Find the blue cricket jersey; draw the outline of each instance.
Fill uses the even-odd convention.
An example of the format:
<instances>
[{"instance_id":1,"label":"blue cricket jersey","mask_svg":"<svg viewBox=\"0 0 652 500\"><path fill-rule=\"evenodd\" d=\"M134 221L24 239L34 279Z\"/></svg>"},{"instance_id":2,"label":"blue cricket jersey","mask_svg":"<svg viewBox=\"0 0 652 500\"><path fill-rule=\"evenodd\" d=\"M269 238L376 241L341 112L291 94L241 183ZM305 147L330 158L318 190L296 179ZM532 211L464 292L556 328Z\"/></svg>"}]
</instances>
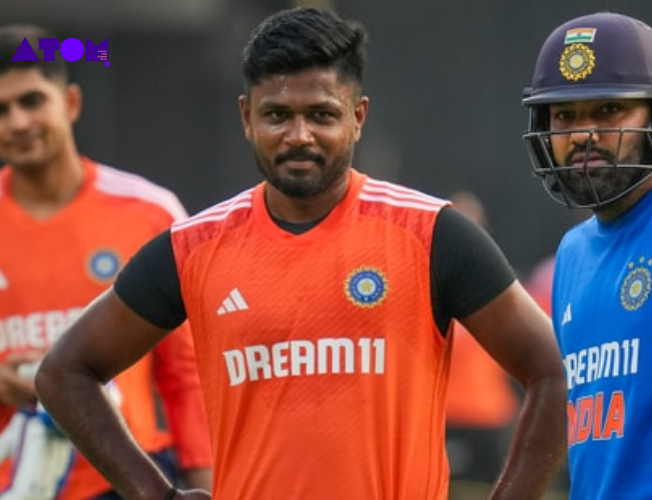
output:
<instances>
[{"instance_id":1,"label":"blue cricket jersey","mask_svg":"<svg viewBox=\"0 0 652 500\"><path fill-rule=\"evenodd\" d=\"M602 223L595 216L573 228L563 238L558 249L553 286L553 320L567 375L568 400L567 404L569 461L572 499L585 500L652 499L652 338L652 300L650 296L652 285L652 191L635 206L613 223Z\"/></svg>"}]
</instances>

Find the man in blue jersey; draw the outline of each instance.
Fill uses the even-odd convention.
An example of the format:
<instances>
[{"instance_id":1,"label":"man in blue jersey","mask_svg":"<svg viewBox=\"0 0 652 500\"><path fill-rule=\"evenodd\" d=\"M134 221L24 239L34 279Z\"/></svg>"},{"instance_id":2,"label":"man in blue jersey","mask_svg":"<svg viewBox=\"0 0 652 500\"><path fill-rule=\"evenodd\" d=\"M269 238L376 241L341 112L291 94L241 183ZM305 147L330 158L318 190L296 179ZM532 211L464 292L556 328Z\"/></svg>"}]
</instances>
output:
<instances>
[{"instance_id":1,"label":"man in blue jersey","mask_svg":"<svg viewBox=\"0 0 652 500\"><path fill-rule=\"evenodd\" d=\"M652 445L652 342L649 335L652 318L652 149L652 28L637 19L614 13L602 12L569 20L554 30L543 44L535 68L532 85L524 94L523 103L529 111L529 128L523 137L535 172L552 198L571 208L590 208L594 216L570 229L562 239L557 252L552 295L552 313L556 334L565 361L568 395L567 410L571 499L652 498L652 462L648 456Z\"/></svg>"}]
</instances>

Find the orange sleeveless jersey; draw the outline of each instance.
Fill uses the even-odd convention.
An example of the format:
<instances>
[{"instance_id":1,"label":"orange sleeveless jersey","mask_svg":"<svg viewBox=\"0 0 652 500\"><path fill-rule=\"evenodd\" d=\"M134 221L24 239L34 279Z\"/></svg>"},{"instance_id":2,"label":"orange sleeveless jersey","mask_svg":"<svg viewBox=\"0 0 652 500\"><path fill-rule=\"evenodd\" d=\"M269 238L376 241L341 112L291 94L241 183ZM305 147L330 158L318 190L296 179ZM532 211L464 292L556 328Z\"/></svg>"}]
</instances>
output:
<instances>
[{"instance_id":1,"label":"orange sleeveless jersey","mask_svg":"<svg viewBox=\"0 0 652 500\"><path fill-rule=\"evenodd\" d=\"M48 348L68 322L88 303L111 284L117 272L145 242L167 228L175 220L186 216L183 208L173 193L138 176L95 163L84 158L85 180L79 193L72 202L59 213L45 221L36 220L21 209L9 191L11 170L3 167L0 173L0 359L17 350ZM192 340L187 326L183 325L158 346L155 351L115 379L121 400L121 410L135 437L147 451L159 451L174 444L183 467L210 466L211 454L196 370ZM85 500L111 487L81 456L77 456L71 473L58 498L66 500ZM172 434L158 420L154 391L158 391L162 399ZM3 428L15 410L10 406L0 405L0 420ZM0 473L0 488L10 480L10 464L5 463Z\"/></svg>"},{"instance_id":2,"label":"orange sleeveless jersey","mask_svg":"<svg viewBox=\"0 0 652 500\"><path fill-rule=\"evenodd\" d=\"M448 490L448 466L444 444L444 409L449 366L449 346L435 325L430 298L430 260L433 226L444 201L389 183L375 181L353 170L350 188L344 200L315 228L299 236L279 230L266 212L262 184L172 227L172 239L184 301L197 347L197 357L212 435L215 467L213 499L281 499L287 500L382 499L405 500L445 498Z\"/></svg>"}]
</instances>

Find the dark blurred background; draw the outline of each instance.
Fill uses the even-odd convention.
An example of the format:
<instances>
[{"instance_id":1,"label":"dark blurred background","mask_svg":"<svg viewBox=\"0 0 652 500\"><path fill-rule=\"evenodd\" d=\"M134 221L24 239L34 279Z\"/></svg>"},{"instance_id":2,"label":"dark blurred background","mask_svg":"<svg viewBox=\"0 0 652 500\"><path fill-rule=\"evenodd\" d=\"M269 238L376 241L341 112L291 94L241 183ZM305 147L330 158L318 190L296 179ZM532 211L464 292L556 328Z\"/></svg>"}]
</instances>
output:
<instances>
[{"instance_id":1,"label":"dark blurred background","mask_svg":"<svg viewBox=\"0 0 652 500\"><path fill-rule=\"evenodd\" d=\"M60 38L90 39L96 44L108 37L110 66L83 60L70 64L74 79L83 86L85 109L77 128L80 150L94 159L145 175L177 192L191 213L197 211L260 180L240 125L236 98L241 91L239 57L250 30L266 16L279 9L301 4L334 7L342 16L359 18L370 30L369 61L365 93L371 97L370 115L354 163L359 170L445 197L460 189L474 191L486 206L490 230L520 274L527 274L540 259L553 252L563 231L578 219L578 215L550 200L531 173L521 138L527 116L520 103L522 89L529 83L538 49L550 31L566 19L600 10L618 11L652 22L652 0L454 0L352 0L299 2L263 0L0 0L0 22L36 22L52 28Z\"/></svg>"}]
</instances>

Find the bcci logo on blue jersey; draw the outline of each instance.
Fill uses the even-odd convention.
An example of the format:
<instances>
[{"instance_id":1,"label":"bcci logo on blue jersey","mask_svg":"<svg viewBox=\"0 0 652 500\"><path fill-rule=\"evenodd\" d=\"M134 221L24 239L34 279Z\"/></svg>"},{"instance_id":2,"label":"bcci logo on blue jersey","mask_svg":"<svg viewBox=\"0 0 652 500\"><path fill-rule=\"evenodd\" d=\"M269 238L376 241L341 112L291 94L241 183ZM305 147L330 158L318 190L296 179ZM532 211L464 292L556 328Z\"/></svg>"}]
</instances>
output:
<instances>
[{"instance_id":1,"label":"bcci logo on blue jersey","mask_svg":"<svg viewBox=\"0 0 652 500\"><path fill-rule=\"evenodd\" d=\"M648 299L652 285L652 275L650 271L650 266L652 266L652 259L641 257L638 263L630 262L628 266L629 271L624 280L620 290L620 298L622 306L628 311L634 311L640 308Z\"/></svg>"}]
</instances>

